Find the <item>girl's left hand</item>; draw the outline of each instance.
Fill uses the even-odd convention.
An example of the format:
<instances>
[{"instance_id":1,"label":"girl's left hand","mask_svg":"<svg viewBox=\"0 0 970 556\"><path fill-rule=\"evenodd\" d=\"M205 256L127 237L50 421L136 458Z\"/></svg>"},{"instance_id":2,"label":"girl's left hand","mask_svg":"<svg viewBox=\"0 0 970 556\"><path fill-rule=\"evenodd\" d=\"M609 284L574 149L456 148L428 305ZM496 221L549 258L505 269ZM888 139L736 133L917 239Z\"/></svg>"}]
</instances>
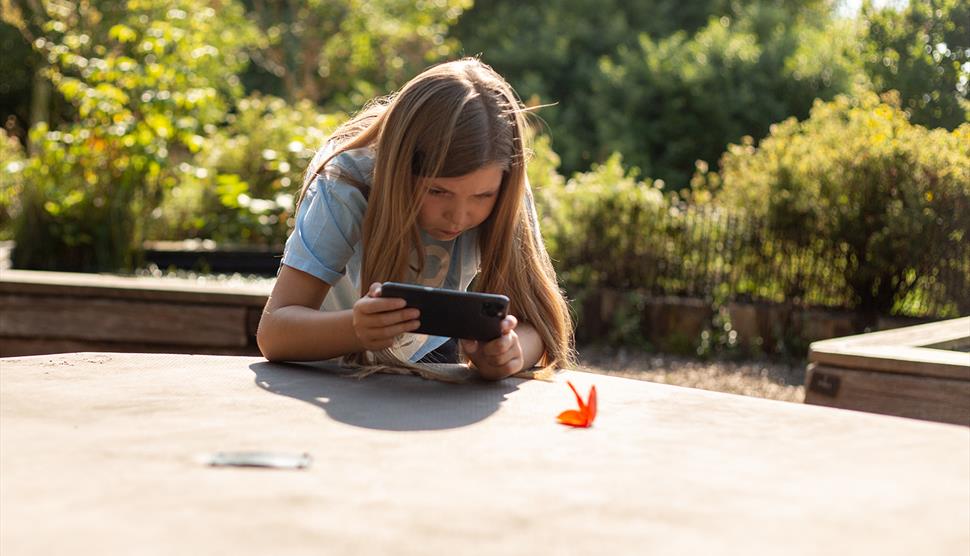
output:
<instances>
[{"instance_id":1,"label":"girl's left hand","mask_svg":"<svg viewBox=\"0 0 970 556\"><path fill-rule=\"evenodd\" d=\"M470 359L482 377L491 380L499 380L521 371L523 366L523 355L518 336L514 330L517 325L517 319L509 314L502 322L502 335L498 338L485 343L473 340L461 340L461 345L464 352Z\"/></svg>"}]
</instances>

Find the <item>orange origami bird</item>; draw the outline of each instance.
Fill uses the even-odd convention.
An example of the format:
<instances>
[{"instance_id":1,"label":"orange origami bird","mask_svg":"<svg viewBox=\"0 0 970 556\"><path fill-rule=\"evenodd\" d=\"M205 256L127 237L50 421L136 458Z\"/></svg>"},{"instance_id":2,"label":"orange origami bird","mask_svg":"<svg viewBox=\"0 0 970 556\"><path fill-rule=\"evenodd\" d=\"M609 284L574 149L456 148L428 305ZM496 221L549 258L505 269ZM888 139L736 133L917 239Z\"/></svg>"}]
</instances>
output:
<instances>
[{"instance_id":1,"label":"orange origami bird","mask_svg":"<svg viewBox=\"0 0 970 556\"><path fill-rule=\"evenodd\" d=\"M579 406L579 410L566 410L559 414L557 418L560 423L575 427L590 427L595 419L597 410L597 398L595 385L591 387L588 398L588 402L584 403L583 399L571 382L567 381L568 385L575 395Z\"/></svg>"}]
</instances>

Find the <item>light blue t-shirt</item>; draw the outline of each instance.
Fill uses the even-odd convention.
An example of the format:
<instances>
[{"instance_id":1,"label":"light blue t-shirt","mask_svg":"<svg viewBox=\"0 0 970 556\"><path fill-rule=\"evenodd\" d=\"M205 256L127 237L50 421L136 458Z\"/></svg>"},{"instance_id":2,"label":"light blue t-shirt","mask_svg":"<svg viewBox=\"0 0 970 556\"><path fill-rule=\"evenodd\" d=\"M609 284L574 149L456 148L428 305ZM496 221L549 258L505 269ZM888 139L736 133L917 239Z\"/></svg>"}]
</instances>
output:
<instances>
[{"instance_id":1,"label":"light blue t-shirt","mask_svg":"<svg viewBox=\"0 0 970 556\"><path fill-rule=\"evenodd\" d=\"M369 189L373 174L374 154L372 149L366 148L342 153L329 162L328 168L336 165L341 170L316 177L308 188L297 214L295 227L286 243L282 263L312 275L330 284L331 288L319 310L331 311L351 309L360 296L360 276L362 257L362 226L367 203L364 191L338 176L348 176ZM466 231L451 241L439 241L421 232L425 264L421 276L409 276L406 282L465 291L478 271L480 263L477 228ZM393 347L396 356L403 360L415 362L446 342L449 338L405 333ZM311 168L330 153L329 147L315 157Z\"/></svg>"}]
</instances>

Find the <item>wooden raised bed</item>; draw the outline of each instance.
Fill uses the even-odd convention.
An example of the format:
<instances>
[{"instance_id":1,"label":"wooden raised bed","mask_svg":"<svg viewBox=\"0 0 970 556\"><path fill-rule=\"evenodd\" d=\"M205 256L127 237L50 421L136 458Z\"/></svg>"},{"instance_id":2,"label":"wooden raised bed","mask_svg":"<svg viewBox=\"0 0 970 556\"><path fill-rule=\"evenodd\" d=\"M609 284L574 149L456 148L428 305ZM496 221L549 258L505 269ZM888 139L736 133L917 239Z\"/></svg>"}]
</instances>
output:
<instances>
[{"instance_id":1,"label":"wooden raised bed","mask_svg":"<svg viewBox=\"0 0 970 556\"><path fill-rule=\"evenodd\" d=\"M149 278L4 269L0 273L0 353L1 357L79 351L156 352L259 355L254 334L271 286L270 282L240 283L168 278Z\"/></svg>"},{"instance_id":2,"label":"wooden raised bed","mask_svg":"<svg viewBox=\"0 0 970 556\"><path fill-rule=\"evenodd\" d=\"M806 380L806 403L970 426L970 351L970 317L816 342L811 345Z\"/></svg>"}]
</instances>

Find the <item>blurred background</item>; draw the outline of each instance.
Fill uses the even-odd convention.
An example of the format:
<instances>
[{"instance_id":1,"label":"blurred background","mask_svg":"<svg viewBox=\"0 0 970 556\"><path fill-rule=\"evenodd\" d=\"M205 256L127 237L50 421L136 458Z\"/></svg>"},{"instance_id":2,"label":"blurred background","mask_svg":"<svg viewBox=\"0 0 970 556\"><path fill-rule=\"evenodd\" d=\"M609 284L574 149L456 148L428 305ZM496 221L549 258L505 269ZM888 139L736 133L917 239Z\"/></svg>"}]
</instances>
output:
<instances>
[{"instance_id":1,"label":"blurred background","mask_svg":"<svg viewBox=\"0 0 970 556\"><path fill-rule=\"evenodd\" d=\"M0 0L0 238L13 247L13 268L133 274L147 266L159 242L194 240L225 248L277 254L289 232L304 167L330 131L373 96L388 94L435 61L478 55L507 78L527 105L537 107L530 172L548 247L581 322L578 340L702 355L721 352L804 354L808 342L839 328L811 331L810 310L850 314L846 330L875 326L879 319L938 319L970 314L970 2L962 0L894 1L520 0ZM770 315L744 324L744 311Z\"/></svg>"}]
</instances>

